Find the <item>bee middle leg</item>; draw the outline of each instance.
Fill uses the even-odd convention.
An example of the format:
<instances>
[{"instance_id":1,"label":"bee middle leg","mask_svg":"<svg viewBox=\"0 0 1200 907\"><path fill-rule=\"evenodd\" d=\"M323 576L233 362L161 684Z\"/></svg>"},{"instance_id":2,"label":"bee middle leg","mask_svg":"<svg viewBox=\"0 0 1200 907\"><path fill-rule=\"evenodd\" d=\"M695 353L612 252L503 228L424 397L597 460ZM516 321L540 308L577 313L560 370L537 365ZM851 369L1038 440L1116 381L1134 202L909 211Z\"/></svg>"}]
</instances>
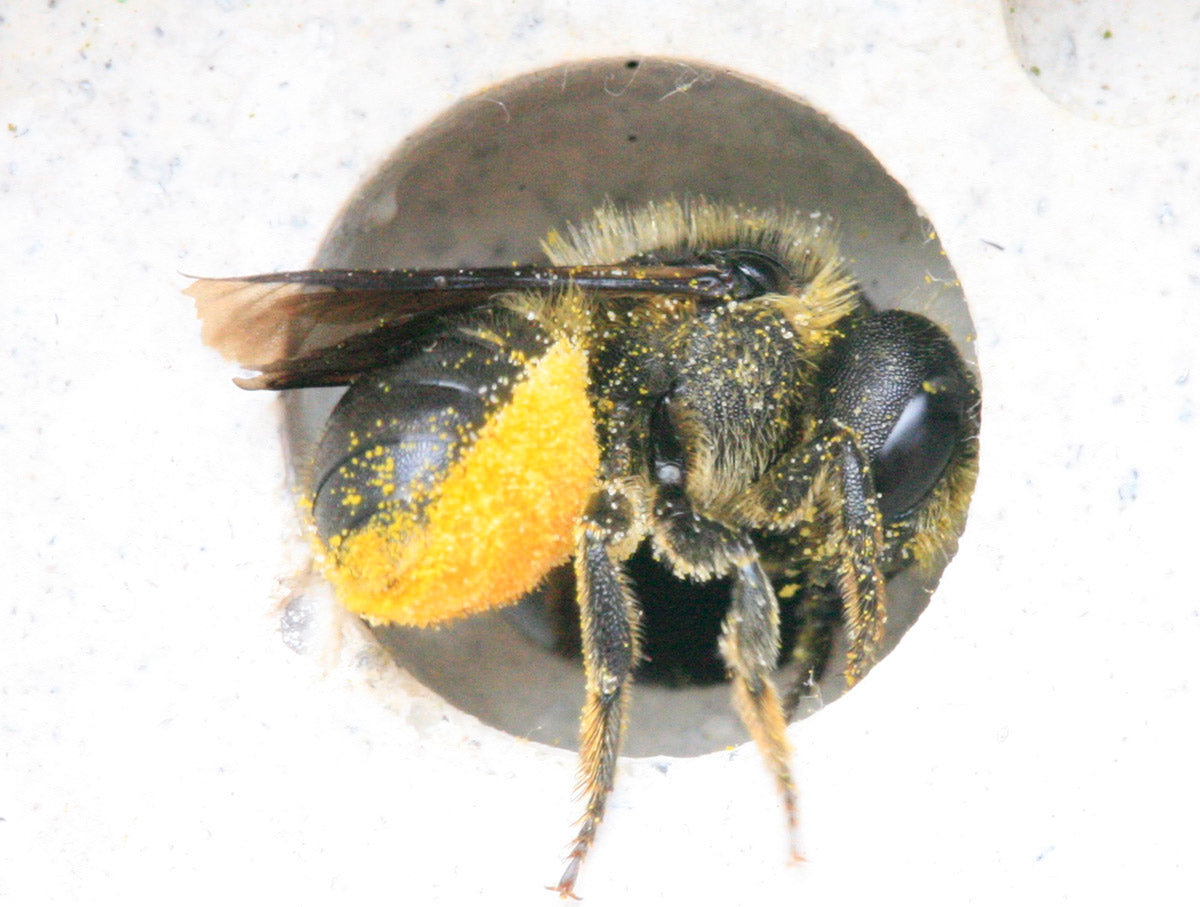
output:
<instances>
[{"instance_id":1,"label":"bee middle leg","mask_svg":"<svg viewBox=\"0 0 1200 907\"><path fill-rule=\"evenodd\" d=\"M782 797L794 856L799 857L796 841L797 800L784 710L771 676L778 661L781 646L778 603L771 583L762 567L752 541L744 534L694 512L680 489L662 489L654 511L654 541L656 549L680 575L702 580L721 575L733 575L731 605L722 628L720 650L732 679L734 701L740 715L773 774Z\"/></svg>"},{"instance_id":2,"label":"bee middle leg","mask_svg":"<svg viewBox=\"0 0 1200 907\"><path fill-rule=\"evenodd\" d=\"M733 679L734 699L740 715L772 771L783 799L793 858L800 859L796 838L797 818L797 797L791 767L791 747L786 735L787 717L771 677L779 656L780 640L778 607L771 584L756 558L737 569L734 575L732 603L721 632L720 650Z\"/></svg>"}]
</instances>

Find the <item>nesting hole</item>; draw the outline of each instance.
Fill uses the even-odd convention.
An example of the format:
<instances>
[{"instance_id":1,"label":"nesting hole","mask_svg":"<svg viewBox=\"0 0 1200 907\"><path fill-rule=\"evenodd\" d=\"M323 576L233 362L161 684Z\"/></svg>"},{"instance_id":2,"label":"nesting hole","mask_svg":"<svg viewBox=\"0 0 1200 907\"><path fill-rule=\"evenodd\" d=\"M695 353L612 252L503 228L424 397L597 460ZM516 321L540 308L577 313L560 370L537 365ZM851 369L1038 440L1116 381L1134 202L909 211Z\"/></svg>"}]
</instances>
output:
<instances>
[{"instance_id":1,"label":"nesting hole","mask_svg":"<svg viewBox=\"0 0 1200 907\"><path fill-rule=\"evenodd\" d=\"M461 266L543 261L538 241L550 230L585 218L605 200L632 206L674 195L831 214L840 226L843 250L867 295L877 306L914 308L934 319L964 343L971 331L966 306L940 244L903 189L859 142L804 102L748 78L683 60L618 58L558 67L511 80L461 102L404 142L340 213L318 256L317 265L330 267ZM524 606L467 619L437 629L379 628L375 633L400 665L447 701L498 729L553 745L574 748L583 691L582 663L570 654L570 571L557 573ZM638 591L648 610L669 599L647 623L649 661L634 694L624 751L628 755L694 755L741 743L748 738L733 711L716 656L716 633L726 602L721 584L683 592L645 562L636 569L649 572ZM288 430L300 475L339 391L300 391L287 396ZM923 610L940 570L924 575L904 574L891 581L887 651ZM818 696L800 704L803 715L842 693L841 662L834 660Z\"/></svg>"}]
</instances>

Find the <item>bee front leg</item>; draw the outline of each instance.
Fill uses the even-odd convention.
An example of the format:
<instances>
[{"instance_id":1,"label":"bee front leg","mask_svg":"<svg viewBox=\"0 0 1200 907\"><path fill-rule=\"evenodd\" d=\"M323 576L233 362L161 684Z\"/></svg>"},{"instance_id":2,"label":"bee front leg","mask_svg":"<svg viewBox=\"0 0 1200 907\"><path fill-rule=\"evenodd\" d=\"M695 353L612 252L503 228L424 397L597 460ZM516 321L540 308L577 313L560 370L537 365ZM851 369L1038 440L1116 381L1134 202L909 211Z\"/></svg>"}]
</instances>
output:
<instances>
[{"instance_id":1,"label":"bee front leg","mask_svg":"<svg viewBox=\"0 0 1200 907\"><path fill-rule=\"evenodd\" d=\"M817 583L809 576L799 576L793 578L779 593L781 607L793 607L798 615L798 627L791 654L790 664L794 679L788 684L784 697L784 711L789 721L794 718L802 698L819 694L819 682L823 679L831 654L836 630L841 624L843 615L842 598L835 581Z\"/></svg>"},{"instance_id":2,"label":"bee front leg","mask_svg":"<svg viewBox=\"0 0 1200 907\"><path fill-rule=\"evenodd\" d=\"M841 446L834 471L840 479L840 493L835 522L841 537L836 540L839 587L841 591L850 637L845 674L847 685L854 686L876 661L886 622L886 586L878 561L883 548L882 521L868 464L855 443L846 443Z\"/></svg>"},{"instance_id":3,"label":"bee front leg","mask_svg":"<svg viewBox=\"0 0 1200 907\"><path fill-rule=\"evenodd\" d=\"M886 589L879 561L883 548L883 522L869 465L852 430L835 424L829 432L794 450L765 472L747 496L741 510L748 524L775 532L790 530L820 513L828 525L828 536L822 545L815 540L803 550L806 559L828 566L835 575L850 638L845 677L848 687L858 682L875 662L886 622Z\"/></svg>"},{"instance_id":4,"label":"bee front leg","mask_svg":"<svg viewBox=\"0 0 1200 907\"><path fill-rule=\"evenodd\" d=\"M608 796L612 792L632 671L638 659L639 607L620 565L632 554L640 538L633 503L620 489L605 489L595 495L581 523L576 546L575 570L581 617L581 631L587 687L587 699L581 716L579 790L586 799L586 806L561 879L555 888L564 897L573 896L576 879L604 815Z\"/></svg>"}]
</instances>

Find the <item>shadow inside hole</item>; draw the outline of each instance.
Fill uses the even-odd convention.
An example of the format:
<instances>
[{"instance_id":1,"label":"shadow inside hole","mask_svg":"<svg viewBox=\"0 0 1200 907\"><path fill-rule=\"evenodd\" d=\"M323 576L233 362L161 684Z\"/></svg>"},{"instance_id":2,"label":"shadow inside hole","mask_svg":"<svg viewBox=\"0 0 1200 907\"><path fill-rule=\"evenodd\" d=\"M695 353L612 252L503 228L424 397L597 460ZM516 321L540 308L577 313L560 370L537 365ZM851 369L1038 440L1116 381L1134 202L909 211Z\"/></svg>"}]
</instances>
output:
<instances>
[{"instance_id":1,"label":"shadow inside hole","mask_svg":"<svg viewBox=\"0 0 1200 907\"><path fill-rule=\"evenodd\" d=\"M332 227L315 264L327 267L465 266L545 261L538 242L552 229L585 219L606 199L630 207L671 196L694 197L833 215L841 229L843 254L867 295L878 308L913 308L936 320L958 340L969 362L970 317L954 275L931 230L904 191L861 144L807 104L744 77L679 60L615 59L558 67L507 82L461 102L408 140L350 202ZM526 606L463 620L438 629L377 628L376 634L403 667L452 704L495 727L552 745L574 747L583 694L582 665L559 655L562 621L545 603L569 594L570 578L552 577ZM671 605L675 580L660 571L639 590L644 605L654 609L665 587L667 604L646 621L649 662L634 696L624 749L627 755L693 755L744 742L747 737L731 706L716 656L716 632L728 598L718 584ZM302 475L340 389L296 391L287 397L287 421L294 461ZM940 570L926 577L902 576L891 581L886 653L923 609ZM801 704L802 715L842 693L840 646L836 647L818 699ZM310 346L338 339L327 333L313 335Z\"/></svg>"}]
</instances>

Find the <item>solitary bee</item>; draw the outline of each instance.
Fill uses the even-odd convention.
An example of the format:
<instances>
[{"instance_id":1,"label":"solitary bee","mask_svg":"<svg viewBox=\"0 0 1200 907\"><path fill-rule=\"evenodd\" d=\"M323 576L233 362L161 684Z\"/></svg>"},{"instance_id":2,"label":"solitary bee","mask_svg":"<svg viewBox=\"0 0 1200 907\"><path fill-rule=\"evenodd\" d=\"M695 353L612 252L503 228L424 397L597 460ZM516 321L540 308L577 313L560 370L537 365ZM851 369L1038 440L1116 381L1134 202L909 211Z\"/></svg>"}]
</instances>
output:
<instances>
[{"instance_id":1,"label":"solitary bee","mask_svg":"<svg viewBox=\"0 0 1200 907\"><path fill-rule=\"evenodd\" d=\"M825 669L835 625L844 620L848 641L846 682L856 683L874 662L884 632L886 577L949 546L961 530L976 472L979 397L974 379L947 334L920 314L874 310L844 268L828 223L808 216L762 212L699 201L664 201L630 213L605 206L589 222L544 240L551 266L431 270L318 270L195 282L191 288L209 345L261 374L238 384L255 390L347 385L314 456L312 511L326 573L344 606L371 622L425 626L517 602L557 566L573 558L588 695L581 719L580 788L587 804L556 890L571 896L613 786L642 610L656 607L652 588L638 602L623 566L645 540L660 563L685 581L728 578L731 598L719 643L739 713L776 779L794 843L797 807L786 727L798 698ZM800 629L791 657L796 679L781 699L771 676L780 660L780 603L795 611ZM315 327L350 324L368 327L332 345L297 353Z\"/></svg>"}]
</instances>

